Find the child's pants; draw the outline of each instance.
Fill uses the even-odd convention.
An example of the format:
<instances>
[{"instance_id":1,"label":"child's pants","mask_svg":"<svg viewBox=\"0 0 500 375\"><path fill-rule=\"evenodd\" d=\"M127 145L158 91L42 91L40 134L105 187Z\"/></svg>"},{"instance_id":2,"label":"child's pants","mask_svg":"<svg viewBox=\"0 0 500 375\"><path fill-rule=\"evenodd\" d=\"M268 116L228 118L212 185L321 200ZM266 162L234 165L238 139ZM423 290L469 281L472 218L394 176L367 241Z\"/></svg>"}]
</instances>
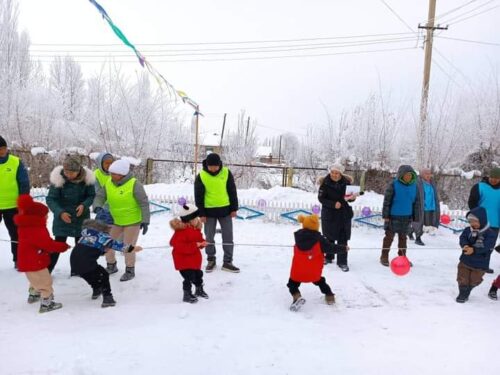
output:
<instances>
[{"instance_id":1,"label":"child's pants","mask_svg":"<svg viewBox=\"0 0 500 375\"><path fill-rule=\"evenodd\" d=\"M52 282L52 278L47 268L39 271L29 272L25 272L26 276L29 281L31 287L40 292L42 298L46 299L50 297L53 293Z\"/></svg>"},{"instance_id":2,"label":"child's pants","mask_svg":"<svg viewBox=\"0 0 500 375\"><path fill-rule=\"evenodd\" d=\"M322 276L317 282L313 282L314 285L318 286L323 294L327 295L331 295L333 294L331 289L330 286L326 283L326 279ZM287 285L292 296L297 293L300 293L299 286L300 288L301 282L293 281L290 277L288 284Z\"/></svg>"},{"instance_id":3,"label":"child's pants","mask_svg":"<svg viewBox=\"0 0 500 375\"><path fill-rule=\"evenodd\" d=\"M137 225L125 226L121 226L113 225L110 231L111 237L116 240L120 240L127 245L131 245L135 246L137 242L139 235L140 230L140 226L138 223ZM125 252L125 263L127 267L134 267L135 265L136 257L135 252ZM107 263L116 263L115 251L110 249L106 252L105 256Z\"/></svg>"},{"instance_id":4,"label":"child's pants","mask_svg":"<svg viewBox=\"0 0 500 375\"><path fill-rule=\"evenodd\" d=\"M80 275L93 289L101 289L103 295L106 296L111 295L111 290L109 278L109 274L105 268L100 265L93 271Z\"/></svg>"},{"instance_id":5,"label":"child's pants","mask_svg":"<svg viewBox=\"0 0 500 375\"><path fill-rule=\"evenodd\" d=\"M191 290L191 284L192 284L196 286L202 286L203 284L203 271L199 270L189 269L185 269L187 270L181 270L179 271L183 278L184 278L183 285L183 289L186 290Z\"/></svg>"},{"instance_id":6,"label":"child's pants","mask_svg":"<svg viewBox=\"0 0 500 375\"><path fill-rule=\"evenodd\" d=\"M459 286L468 286L475 287L479 285L483 281L483 277L486 271L467 266L463 262L459 262L458 266L457 281Z\"/></svg>"}]
</instances>

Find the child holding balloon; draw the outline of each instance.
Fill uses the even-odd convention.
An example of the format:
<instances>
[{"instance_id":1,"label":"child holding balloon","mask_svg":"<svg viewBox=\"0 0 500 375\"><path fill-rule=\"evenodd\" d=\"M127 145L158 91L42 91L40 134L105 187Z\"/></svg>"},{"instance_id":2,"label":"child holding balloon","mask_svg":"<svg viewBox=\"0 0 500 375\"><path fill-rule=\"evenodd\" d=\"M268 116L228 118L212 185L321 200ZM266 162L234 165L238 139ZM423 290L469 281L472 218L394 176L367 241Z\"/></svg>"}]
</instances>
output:
<instances>
[{"instance_id":1,"label":"child holding balloon","mask_svg":"<svg viewBox=\"0 0 500 375\"><path fill-rule=\"evenodd\" d=\"M459 294L456 299L456 302L463 303L467 301L472 289L480 284L483 280L483 276L489 267L489 255L495 245L495 234L488 224L486 210L482 207L477 207L467 213L466 217L470 226L464 229L460 237L460 245L463 251L458 265L457 280L459 288Z\"/></svg>"}]
</instances>

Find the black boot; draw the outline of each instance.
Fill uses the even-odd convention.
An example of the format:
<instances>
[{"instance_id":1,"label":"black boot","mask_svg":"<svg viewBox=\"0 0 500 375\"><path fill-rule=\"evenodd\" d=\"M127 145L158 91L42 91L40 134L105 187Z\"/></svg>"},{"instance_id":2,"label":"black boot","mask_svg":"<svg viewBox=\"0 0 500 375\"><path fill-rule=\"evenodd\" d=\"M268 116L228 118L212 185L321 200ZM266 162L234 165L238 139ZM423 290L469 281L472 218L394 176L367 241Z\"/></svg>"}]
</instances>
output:
<instances>
[{"instance_id":1,"label":"black boot","mask_svg":"<svg viewBox=\"0 0 500 375\"><path fill-rule=\"evenodd\" d=\"M418 236L417 238L416 236L415 243L416 244L421 246L425 246L425 245L422 241L420 236Z\"/></svg>"},{"instance_id":2,"label":"black boot","mask_svg":"<svg viewBox=\"0 0 500 375\"><path fill-rule=\"evenodd\" d=\"M93 288L93 292L91 298L93 300L97 299L102 293L102 291L100 287L96 287L98 288Z\"/></svg>"},{"instance_id":3,"label":"black boot","mask_svg":"<svg viewBox=\"0 0 500 375\"><path fill-rule=\"evenodd\" d=\"M110 295L104 295L103 297L103 301L101 305L102 308L111 307L116 305L116 302L113 297L112 294L108 294Z\"/></svg>"},{"instance_id":4,"label":"black boot","mask_svg":"<svg viewBox=\"0 0 500 375\"><path fill-rule=\"evenodd\" d=\"M493 300L498 300L497 293L498 288L494 286L491 286L490 291L489 289L488 297Z\"/></svg>"},{"instance_id":5,"label":"black boot","mask_svg":"<svg viewBox=\"0 0 500 375\"><path fill-rule=\"evenodd\" d=\"M203 283L202 285L196 286L195 291L195 296L207 299L209 298L208 294L205 292L203 288Z\"/></svg>"},{"instance_id":6,"label":"black boot","mask_svg":"<svg viewBox=\"0 0 500 375\"><path fill-rule=\"evenodd\" d=\"M465 303L468 299L469 296L472 289L471 287L467 286L459 286L459 294L456 299L456 302L461 303Z\"/></svg>"},{"instance_id":7,"label":"black boot","mask_svg":"<svg viewBox=\"0 0 500 375\"><path fill-rule=\"evenodd\" d=\"M184 290L183 301L184 302L191 303L191 304L199 302L196 296L192 294L191 290Z\"/></svg>"}]
</instances>

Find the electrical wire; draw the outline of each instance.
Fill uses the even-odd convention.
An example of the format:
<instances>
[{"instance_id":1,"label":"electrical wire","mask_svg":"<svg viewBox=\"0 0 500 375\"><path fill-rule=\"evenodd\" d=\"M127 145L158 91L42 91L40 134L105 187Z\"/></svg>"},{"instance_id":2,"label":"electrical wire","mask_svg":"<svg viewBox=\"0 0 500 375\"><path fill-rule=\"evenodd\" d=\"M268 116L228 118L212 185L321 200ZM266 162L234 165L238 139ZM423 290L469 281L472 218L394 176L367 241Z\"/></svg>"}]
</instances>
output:
<instances>
[{"instance_id":1,"label":"electrical wire","mask_svg":"<svg viewBox=\"0 0 500 375\"><path fill-rule=\"evenodd\" d=\"M401 17L388 3L384 0L378 0L381 2L402 22L409 30L415 34L417 34L417 32Z\"/></svg>"},{"instance_id":2,"label":"electrical wire","mask_svg":"<svg viewBox=\"0 0 500 375\"><path fill-rule=\"evenodd\" d=\"M475 11L480 9L493 2L498 0L489 0L484 3L477 6L461 14L452 17L439 22L441 23L445 23L451 25L457 22L452 22L459 19L465 16L465 17L469 15ZM481 14L486 11L484 11L477 14ZM488 10L489 9L485 10L488 11Z\"/></svg>"},{"instance_id":3,"label":"electrical wire","mask_svg":"<svg viewBox=\"0 0 500 375\"><path fill-rule=\"evenodd\" d=\"M481 45L496 46L496 47L500 46L500 43L489 42L472 40L459 38L450 37L440 36L435 36L441 39L451 40L455 41L459 41L468 43L472 43Z\"/></svg>"}]
</instances>

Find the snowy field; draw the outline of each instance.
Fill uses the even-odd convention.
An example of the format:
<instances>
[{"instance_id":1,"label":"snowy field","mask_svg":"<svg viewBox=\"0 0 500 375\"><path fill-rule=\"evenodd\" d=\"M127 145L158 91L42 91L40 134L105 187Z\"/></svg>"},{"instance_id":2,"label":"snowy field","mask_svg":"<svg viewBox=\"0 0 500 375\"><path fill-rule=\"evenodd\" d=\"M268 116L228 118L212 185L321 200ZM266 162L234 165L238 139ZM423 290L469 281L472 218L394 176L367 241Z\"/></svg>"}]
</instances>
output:
<instances>
[{"instance_id":1,"label":"snowy field","mask_svg":"<svg viewBox=\"0 0 500 375\"><path fill-rule=\"evenodd\" d=\"M0 241L0 340L1 374L320 374L465 374L473 372L485 375L500 373L497 351L500 329L498 324L500 303L489 300L486 295L494 276L486 274L484 283L473 291L469 303L457 305L456 267L459 255L458 236L442 228L435 236L424 236L427 247L417 247L411 241L408 254L415 266L406 277L397 277L378 262L383 234L381 230L358 227L353 230L349 260L351 271L343 274L336 265L325 266L324 275L336 295L336 306L326 306L317 286L302 284L301 291L307 302L299 313L288 311L291 298L286 287L292 255L293 233L299 225L270 223L259 220L235 223L235 242L242 244L291 245L287 247L236 246L234 263L243 271L239 274L228 273L219 270L205 276L205 289L211 298L191 305L182 302L182 277L174 270L168 242L172 233L167 222L172 218L168 213L153 215L149 233L138 242L144 246L166 248L146 249L138 255L135 280L124 283L118 281L124 267L123 258L119 258L120 272L110 277L117 307L101 309L100 300L91 301L91 288L79 277L69 278L69 252L61 256L54 275L55 299L64 304L63 309L45 314L38 314L38 305L27 305L27 279L13 269L8 243ZM491 267L500 272L500 256L494 253ZM5 226L0 225L0 239L8 238Z\"/></svg>"}]
</instances>

